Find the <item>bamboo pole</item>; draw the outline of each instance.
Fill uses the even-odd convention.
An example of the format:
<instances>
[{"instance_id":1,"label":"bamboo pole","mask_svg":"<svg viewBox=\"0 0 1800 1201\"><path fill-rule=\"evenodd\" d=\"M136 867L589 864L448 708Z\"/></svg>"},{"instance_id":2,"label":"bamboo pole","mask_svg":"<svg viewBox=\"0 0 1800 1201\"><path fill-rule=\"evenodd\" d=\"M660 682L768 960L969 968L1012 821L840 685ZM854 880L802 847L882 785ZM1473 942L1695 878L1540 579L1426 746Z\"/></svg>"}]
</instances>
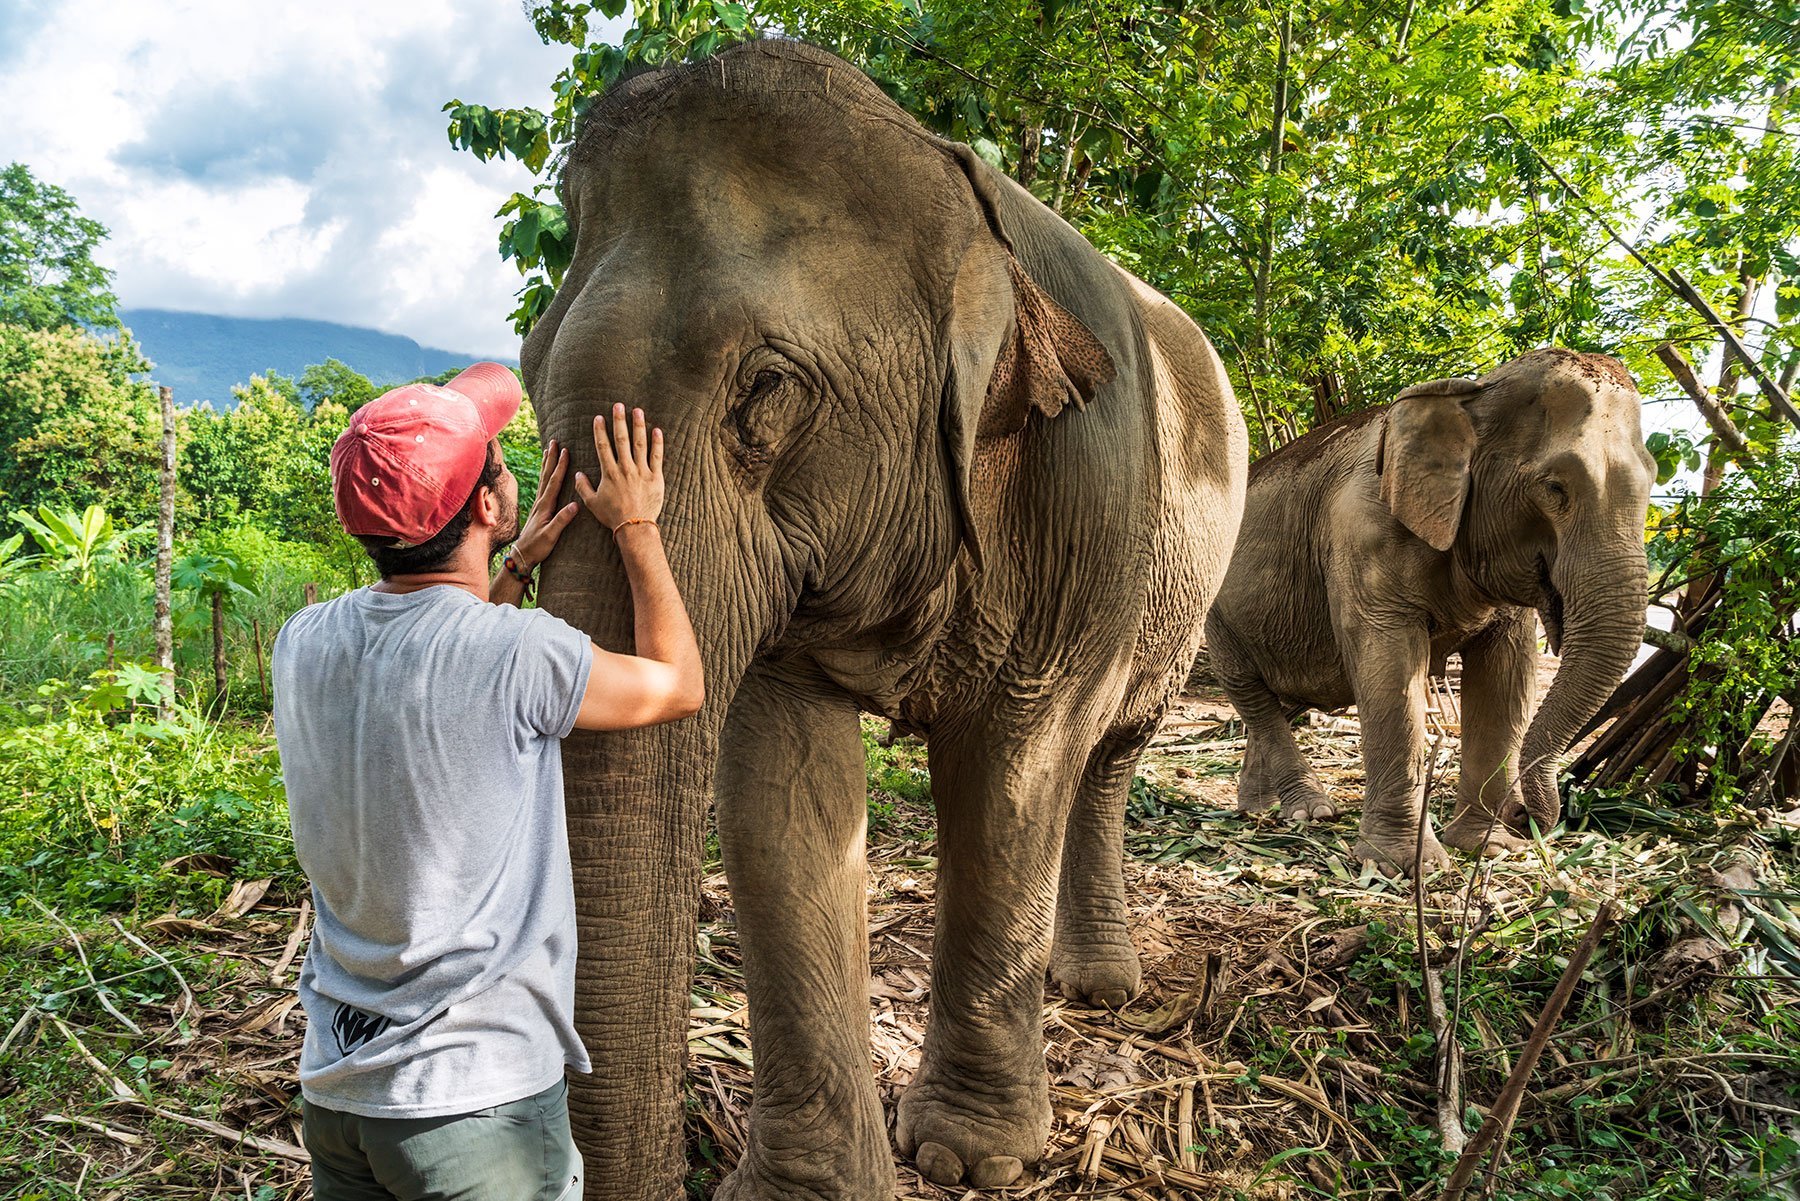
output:
<instances>
[{"instance_id":1,"label":"bamboo pole","mask_svg":"<svg viewBox=\"0 0 1800 1201\"><path fill-rule=\"evenodd\" d=\"M1484 1121L1458 1157L1439 1201L1458 1201L1467 1188L1482 1158L1492 1149L1498 1156L1502 1151L1524 1097L1525 1087L1560 1017L1578 984L1582 973L1617 914L1612 901L1605 901L1570 959L1538 1019L1530 1037Z\"/></svg>"}]
</instances>

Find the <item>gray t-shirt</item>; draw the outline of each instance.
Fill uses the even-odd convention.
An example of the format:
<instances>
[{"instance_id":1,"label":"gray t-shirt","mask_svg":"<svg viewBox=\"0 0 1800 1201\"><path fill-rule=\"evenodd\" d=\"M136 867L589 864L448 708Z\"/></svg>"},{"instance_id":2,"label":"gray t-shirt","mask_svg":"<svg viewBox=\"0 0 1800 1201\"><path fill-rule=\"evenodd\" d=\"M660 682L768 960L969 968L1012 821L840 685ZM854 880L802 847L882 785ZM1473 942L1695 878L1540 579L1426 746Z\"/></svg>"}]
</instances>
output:
<instances>
[{"instance_id":1,"label":"gray t-shirt","mask_svg":"<svg viewBox=\"0 0 1800 1201\"><path fill-rule=\"evenodd\" d=\"M559 742L573 728L593 662L589 638L549 613L489 604L458 588L436 585L407 595L360 590L301 610L284 625L273 648L274 716L297 855L312 883L316 924L298 987L309 1020L298 1072L305 1098L318 1106L367 1117L423 1118L458 1114L531 1096L591 1063L573 1027L575 924Z\"/></svg>"}]
</instances>

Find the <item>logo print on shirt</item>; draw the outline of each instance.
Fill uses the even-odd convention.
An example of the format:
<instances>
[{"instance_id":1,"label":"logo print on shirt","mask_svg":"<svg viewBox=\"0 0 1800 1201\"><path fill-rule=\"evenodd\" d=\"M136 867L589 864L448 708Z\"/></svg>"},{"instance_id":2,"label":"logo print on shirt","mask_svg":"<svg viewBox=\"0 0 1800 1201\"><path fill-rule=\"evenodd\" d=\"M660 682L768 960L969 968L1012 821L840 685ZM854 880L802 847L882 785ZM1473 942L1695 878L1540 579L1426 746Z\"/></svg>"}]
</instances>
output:
<instances>
[{"instance_id":1,"label":"logo print on shirt","mask_svg":"<svg viewBox=\"0 0 1800 1201\"><path fill-rule=\"evenodd\" d=\"M346 1004L340 1004L336 1010L331 1027L338 1043L341 1055L347 1055L388 1028L391 1023L389 1019L361 1011Z\"/></svg>"}]
</instances>

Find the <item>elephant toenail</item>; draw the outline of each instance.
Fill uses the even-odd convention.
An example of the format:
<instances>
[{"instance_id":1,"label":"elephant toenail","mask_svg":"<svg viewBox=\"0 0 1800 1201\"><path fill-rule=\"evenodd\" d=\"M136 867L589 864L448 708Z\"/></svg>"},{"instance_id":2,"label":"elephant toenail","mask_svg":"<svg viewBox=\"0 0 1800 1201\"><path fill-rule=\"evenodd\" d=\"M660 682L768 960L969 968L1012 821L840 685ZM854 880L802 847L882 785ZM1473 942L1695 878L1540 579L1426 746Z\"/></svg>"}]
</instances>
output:
<instances>
[{"instance_id":1,"label":"elephant toenail","mask_svg":"<svg viewBox=\"0 0 1800 1201\"><path fill-rule=\"evenodd\" d=\"M963 1164L959 1157L947 1147L935 1142L927 1141L919 1144L915 1158L916 1165L923 1176L932 1183L944 1186L954 1186L960 1182L963 1174Z\"/></svg>"},{"instance_id":2,"label":"elephant toenail","mask_svg":"<svg viewBox=\"0 0 1800 1201\"><path fill-rule=\"evenodd\" d=\"M995 1188L1010 1185L1022 1175L1025 1166L1019 1158L1011 1156L990 1156L980 1161L970 1173L970 1184L977 1188Z\"/></svg>"},{"instance_id":3,"label":"elephant toenail","mask_svg":"<svg viewBox=\"0 0 1800 1201\"><path fill-rule=\"evenodd\" d=\"M1103 989L1092 994L1091 1001L1093 1005L1113 1009L1122 1008L1130 998L1124 989Z\"/></svg>"}]
</instances>

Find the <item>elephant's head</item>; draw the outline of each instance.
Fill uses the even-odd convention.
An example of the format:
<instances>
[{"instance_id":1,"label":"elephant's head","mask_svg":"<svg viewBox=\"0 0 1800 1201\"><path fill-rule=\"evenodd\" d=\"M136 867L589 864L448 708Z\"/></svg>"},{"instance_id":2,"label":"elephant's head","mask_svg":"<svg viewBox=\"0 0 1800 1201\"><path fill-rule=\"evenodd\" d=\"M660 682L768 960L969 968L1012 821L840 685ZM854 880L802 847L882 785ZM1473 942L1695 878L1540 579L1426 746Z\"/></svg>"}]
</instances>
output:
<instances>
[{"instance_id":1,"label":"elephant's head","mask_svg":"<svg viewBox=\"0 0 1800 1201\"><path fill-rule=\"evenodd\" d=\"M1646 567L1643 531L1654 465L1641 440L1641 401L1629 373L1615 358L1544 348L1508 362L1482 378L1433 381L1404 389L1386 414L1377 464L1383 498L1399 522L1438 550L1449 551L1475 585L1497 600L1536 608L1562 664L1525 737L1519 768L1527 812L1545 830L1561 816L1555 781L1557 757L1610 694L1640 646L1644 620Z\"/></svg>"},{"instance_id":2,"label":"elephant's head","mask_svg":"<svg viewBox=\"0 0 1800 1201\"><path fill-rule=\"evenodd\" d=\"M606 1130L605 1144L590 1146L590 1179L642 1180L646 1196L669 1184L703 834L720 732L738 682L752 660L803 647L861 696L895 695L950 610L960 563L978 564L984 502L977 450L1023 428L1033 407L1046 416L1088 399L1113 370L1104 348L1020 268L996 200L1004 182L964 148L933 140L859 72L832 56L789 42L744 45L713 60L631 77L595 103L569 156L561 188L576 248L562 288L522 348L523 369L544 436L586 449L592 417L618 401L642 406L667 435L665 539L707 663L707 705L696 719L645 732L571 739L564 754L582 936L577 1018L595 1050L596 1079L571 1097L578 1128ZM630 597L608 535L579 522L546 569L541 602L614 650L630 646Z\"/></svg>"}]
</instances>

